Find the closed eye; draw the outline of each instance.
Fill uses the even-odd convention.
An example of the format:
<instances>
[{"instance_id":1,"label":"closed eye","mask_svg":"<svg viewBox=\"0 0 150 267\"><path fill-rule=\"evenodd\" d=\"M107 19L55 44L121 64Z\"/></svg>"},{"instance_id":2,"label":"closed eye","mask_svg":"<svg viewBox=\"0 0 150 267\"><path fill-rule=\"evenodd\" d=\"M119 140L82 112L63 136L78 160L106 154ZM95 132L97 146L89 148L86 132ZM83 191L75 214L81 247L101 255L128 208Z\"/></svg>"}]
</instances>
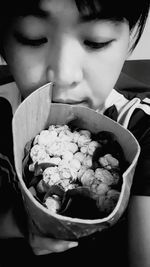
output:
<instances>
[{"instance_id":1,"label":"closed eye","mask_svg":"<svg viewBox=\"0 0 150 267\"><path fill-rule=\"evenodd\" d=\"M35 39L31 39L26 37L21 34L16 32L15 34L14 32L14 35L17 41L22 44L25 45L29 46L33 46L38 47L48 42L48 39L45 37Z\"/></svg>"},{"instance_id":2,"label":"closed eye","mask_svg":"<svg viewBox=\"0 0 150 267\"><path fill-rule=\"evenodd\" d=\"M104 42L97 42L88 40L84 40L84 45L88 48L92 50L96 50L104 48L109 46L114 40L112 40Z\"/></svg>"}]
</instances>

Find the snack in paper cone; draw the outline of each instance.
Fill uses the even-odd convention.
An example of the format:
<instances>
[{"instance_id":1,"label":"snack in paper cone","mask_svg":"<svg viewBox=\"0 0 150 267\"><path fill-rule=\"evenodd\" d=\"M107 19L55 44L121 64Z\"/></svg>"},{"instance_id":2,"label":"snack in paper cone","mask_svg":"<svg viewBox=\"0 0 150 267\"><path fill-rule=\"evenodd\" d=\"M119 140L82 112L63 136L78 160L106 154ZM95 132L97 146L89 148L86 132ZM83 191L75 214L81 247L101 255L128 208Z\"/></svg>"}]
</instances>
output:
<instances>
[{"instance_id":1,"label":"snack in paper cone","mask_svg":"<svg viewBox=\"0 0 150 267\"><path fill-rule=\"evenodd\" d=\"M50 125L47 129L43 130L32 140L27 143L25 147L25 156L23 160L23 178L27 187L33 195L40 203L51 211L65 216L76 217L82 219L96 219L108 216L114 209L119 198L122 184L122 173L126 170L128 165L125 159L123 151L113 134L107 131L101 131L97 133L92 133L88 130L78 128L78 121L75 120L68 122L68 125Z\"/></svg>"},{"instance_id":2,"label":"snack in paper cone","mask_svg":"<svg viewBox=\"0 0 150 267\"><path fill-rule=\"evenodd\" d=\"M81 237L89 235L102 230L116 223L125 210L128 203L133 176L140 150L139 144L132 134L117 123L103 115L101 115L95 111L84 107L78 107L65 104L54 104L50 102L51 88L49 83L33 93L27 98L22 103L16 112L13 119L13 129L14 149L15 165L26 210L27 210L29 221L34 232L40 232L44 235L67 240L75 240ZM57 138L59 145L57 150L54 142L53 152L51 145L47 146L45 142L51 142L53 133L53 139ZM67 168L64 168L64 159L67 160ZM67 139L60 142L59 137ZM118 151L114 149L116 143ZM39 150L46 146L46 150ZM105 145L100 143L105 140ZM47 139L43 138L47 133ZM112 151L110 148L110 142L112 145ZM62 152L59 146L63 147Z\"/></svg>"}]
</instances>

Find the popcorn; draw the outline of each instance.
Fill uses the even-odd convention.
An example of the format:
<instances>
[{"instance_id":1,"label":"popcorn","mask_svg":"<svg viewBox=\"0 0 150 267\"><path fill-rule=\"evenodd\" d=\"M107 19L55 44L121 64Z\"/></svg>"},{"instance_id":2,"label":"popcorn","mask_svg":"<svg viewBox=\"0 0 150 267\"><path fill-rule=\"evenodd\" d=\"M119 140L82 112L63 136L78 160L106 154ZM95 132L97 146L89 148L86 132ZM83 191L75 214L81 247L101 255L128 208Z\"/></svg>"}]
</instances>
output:
<instances>
[{"instance_id":1,"label":"popcorn","mask_svg":"<svg viewBox=\"0 0 150 267\"><path fill-rule=\"evenodd\" d=\"M98 204L102 206L100 206L101 211L106 212L106 214L109 214L115 207L119 198L120 194L117 190L112 190L114 189L110 190L107 192L107 196L103 199L103 203L98 202L100 203Z\"/></svg>"},{"instance_id":2,"label":"popcorn","mask_svg":"<svg viewBox=\"0 0 150 267\"><path fill-rule=\"evenodd\" d=\"M93 182L92 191L99 195L105 195L109 190L110 189L108 185L102 182L98 182L100 183L95 184L95 187Z\"/></svg>"},{"instance_id":3,"label":"popcorn","mask_svg":"<svg viewBox=\"0 0 150 267\"><path fill-rule=\"evenodd\" d=\"M76 152L74 155L74 158L80 161L80 163L83 163L83 161L85 157L84 153L80 152Z\"/></svg>"},{"instance_id":4,"label":"popcorn","mask_svg":"<svg viewBox=\"0 0 150 267\"><path fill-rule=\"evenodd\" d=\"M88 153L89 155L93 155L93 154L95 150L99 145L98 142L94 141L91 141L88 146Z\"/></svg>"},{"instance_id":5,"label":"popcorn","mask_svg":"<svg viewBox=\"0 0 150 267\"><path fill-rule=\"evenodd\" d=\"M44 203L50 211L55 213L59 211L58 210L60 209L60 201L55 197L47 197Z\"/></svg>"},{"instance_id":6,"label":"popcorn","mask_svg":"<svg viewBox=\"0 0 150 267\"><path fill-rule=\"evenodd\" d=\"M104 155L105 156L99 158L99 162L101 166L106 168L108 169L117 168L119 165L119 161L110 154L108 154Z\"/></svg>"},{"instance_id":7,"label":"popcorn","mask_svg":"<svg viewBox=\"0 0 150 267\"><path fill-rule=\"evenodd\" d=\"M88 146L86 144L84 147L83 145L80 149L80 150L83 154L87 154L88 152Z\"/></svg>"},{"instance_id":8,"label":"popcorn","mask_svg":"<svg viewBox=\"0 0 150 267\"><path fill-rule=\"evenodd\" d=\"M49 156L45 150L44 147L41 146L37 144L31 148L30 157L31 155L32 160L34 163L37 162L41 161L45 161L49 160Z\"/></svg>"},{"instance_id":9,"label":"popcorn","mask_svg":"<svg viewBox=\"0 0 150 267\"><path fill-rule=\"evenodd\" d=\"M89 144L91 140L89 137L82 135L80 135L78 139L78 146L80 147L85 146Z\"/></svg>"},{"instance_id":10,"label":"popcorn","mask_svg":"<svg viewBox=\"0 0 150 267\"><path fill-rule=\"evenodd\" d=\"M95 177L102 182L108 185L112 185L114 181L113 176L108 170L101 168L97 168L95 171Z\"/></svg>"},{"instance_id":11,"label":"popcorn","mask_svg":"<svg viewBox=\"0 0 150 267\"><path fill-rule=\"evenodd\" d=\"M77 159L72 159L70 162L70 166L71 168L76 170L77 171L80 169L81 165L80 161Z\"/></svg>"},{"instance_id":12,"label":"popcorn","mask_svg":"<svg viewBox=\"0 0 150 267\"><path fill-rule=\"evenodd\" d=\"M88 168L92 167L92 157L89 155L85 157L83 161L83 164L88 167L90 167Z\"/></svg>"},{"instance_id":13,"label":"popcorn","mask_svg":"<svg viewBox=\"0 0 150 267\"><path fill-rule=\"evenodd\" d=\"M59 172L57 167L49 167L45 169L43 173L43 180L46 184L53 185L57 183L60 179L60 177Z\"/></svg>"},{"instance_id":14,"label":"popcorn","mask_svg":"<svg viewBox=\"0 0 150 267\"><path fill-rule=\"evenodd\" d=\"M90 131L86 130L80 130L79 133L81 135L83 135L89 139L91 138L91 134Z\"/></svg>"},{"instance_id":15,"label":"popcorn","mask_svg":"<svg viewBox=\"0 0 150 267\"><path fill-rule=\"evenodd\" d=\"M94 175L94 171L91 169L87 169L84 173L81 178L81 183L85 186L91 186L95 178Z\"/></svg>"},{"instance_id":16,"label":"popcorn","mask_svg":"<svg viewBox=\"0 0 150 267\"><path fill-rule=\"evenodd\" d=\"M112 188L113 185L117 186L120 179L120 168L118 159L117 159L108 152L102 156L98 156L99 150L95 150L99 147L102 147L101 140L92 140L92 136L90 130L76 130L72 132L68 125L50 125L48 130L43 130L34 138L32 147L30 151L30 156L31 160L28 167L30 172L34 173L38 164L47 163L40 168L41 180L32 188L31 192L48 196L43 200L44 205L53 212L59 212L61 206L61 202L56 193L56 196L47 195L52 186L58 186L58 188L64 192L71 189L77 188L82 186L90 189L91 195L95 202L100 212L104 212L107 214L114 208L118 200L120 193L118 190ZM103 142L103 146L110 141L106 138L106 142Z\"/></svg>"},{"instance_id":17,"label":"popcorn","mask_svg":"<svg viewBox=\"0 0 150 267\"><path fill-rule=\"evenodd\" d=\"M73 141L74 143L78 143L79 137L80 137L80 133L76 131L74 131L73 134Z\"/></svg>"},{"instance_id":18,"label":"popcorn","mask_svg":"<svg viewBox=\"0 0 150 267\"><path fill-rule=\"evenodd\" d=\"M80 180L81 182L81 178L84 173L85 173L88 168L87 166L83 165L81 165L81 167L77 174L79 182Z\"/></svg>"},{"instance_id":19,"label":"popcorn","mask_svg":"<svg viewBox=\"0 0 150 267\"><path fill-rule=\"evenodd\" d=\"M48 130L45 130L41 131L41 132L38 138L38 144L41 146L49 146L55 141L57 137L57 133L54 131L49 132Z\"/></svg>"},{"instance_id":20,"label":"popcorn","mask_svg":"<svg viewBox=\"0 0 150 267\"><path fill-rule=\"evenodd\" d=\"M65 161L69 161L73 159L73 153L70 151L64 151L66 152L62 153L62 157Z\"/></svg>"}]
</instances>

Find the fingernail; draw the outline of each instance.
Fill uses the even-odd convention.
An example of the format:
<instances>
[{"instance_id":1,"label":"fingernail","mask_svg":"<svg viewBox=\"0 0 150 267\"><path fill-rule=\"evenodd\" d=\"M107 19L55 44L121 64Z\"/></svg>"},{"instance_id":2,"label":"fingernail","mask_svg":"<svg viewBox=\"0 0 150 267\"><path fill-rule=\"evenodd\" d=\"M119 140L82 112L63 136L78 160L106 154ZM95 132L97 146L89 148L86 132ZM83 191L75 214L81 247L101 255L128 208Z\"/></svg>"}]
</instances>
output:
<instances>
[{"instance_id":1,"label":"fingernail","mask_svg":"<svg viewBox=\"0 0 150 267\"><path fill-rule=\"evenodd\" d=\"M68 244L68 247L71 248L78 246L78 242L72 242Z\"/></svg>"}]
</instances>

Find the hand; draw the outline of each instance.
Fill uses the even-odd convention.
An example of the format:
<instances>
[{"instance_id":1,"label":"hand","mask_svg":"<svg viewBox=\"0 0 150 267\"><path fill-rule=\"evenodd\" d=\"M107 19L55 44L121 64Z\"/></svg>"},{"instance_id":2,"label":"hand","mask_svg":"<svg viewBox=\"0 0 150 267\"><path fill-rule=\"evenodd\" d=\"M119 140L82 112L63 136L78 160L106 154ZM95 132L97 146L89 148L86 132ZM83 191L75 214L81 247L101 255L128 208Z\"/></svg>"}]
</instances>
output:
<instances>
[{"instance_id":1,"label":"hand","mask_svg":"<svg viewBox=\"0 0 150 267\"><path fill-rule=\"evenodd\" d=\"M30 232L28 241L35 255L42 255L46 254L63 252L64 251L77 246L79 244L76 242L60 240L49 238L44 237L33 234L32 235ZM9 211L4 214L0 216L0 238L4 239L9 238L24 238L24 235L16 223L12 210L10 209Z\"/></svg>"},{"instance_id":2,"label":"hand","mask_svg":"<svg viewBox=\"0 0 150 267\"><path fill-rule=\"evenodd\" d=\"M78 244L78 242L69 241L59 240L51 238L48 238L32 234L30 234L29 241L29 243L35 255L43 255L53 253L57 253L65 251L69 249L77 246Z\"/></svg>"}]
</instances>

